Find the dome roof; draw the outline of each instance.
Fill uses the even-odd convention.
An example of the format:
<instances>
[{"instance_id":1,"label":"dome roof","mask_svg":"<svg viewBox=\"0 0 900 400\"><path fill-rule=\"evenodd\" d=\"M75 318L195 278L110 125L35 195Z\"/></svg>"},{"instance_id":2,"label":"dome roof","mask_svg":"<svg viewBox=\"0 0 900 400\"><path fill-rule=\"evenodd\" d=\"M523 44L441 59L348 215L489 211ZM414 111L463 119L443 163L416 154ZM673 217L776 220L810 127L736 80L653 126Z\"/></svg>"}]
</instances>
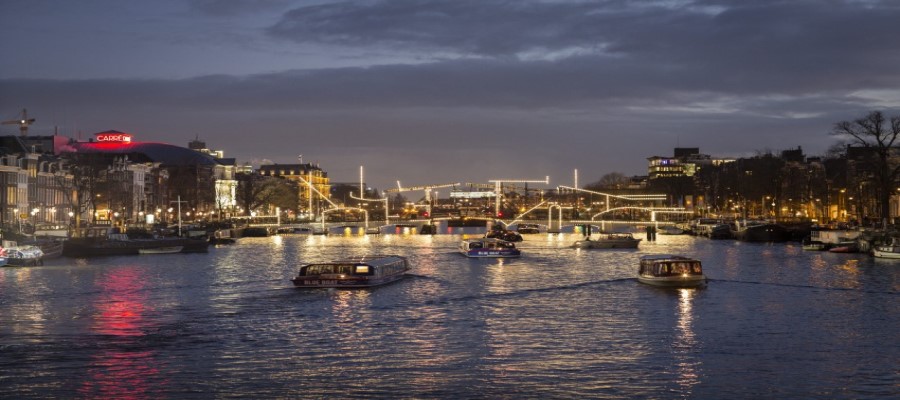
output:
<instances>
[{"instance_id":1,"label":"dome roof","mask_svg":"<svg viewBox=\"0 0 900 400\"><path fill-rule=\"evenodd\" d=\"M130 142L126 143L108 142L77 142L69 144L75 152L129 155L131 159L139 160L143 158L151 162L158 162L165 166L215 165L219 164L214 157L186 148L163 143L145 142Z\"/></svg>"}]
</instances>

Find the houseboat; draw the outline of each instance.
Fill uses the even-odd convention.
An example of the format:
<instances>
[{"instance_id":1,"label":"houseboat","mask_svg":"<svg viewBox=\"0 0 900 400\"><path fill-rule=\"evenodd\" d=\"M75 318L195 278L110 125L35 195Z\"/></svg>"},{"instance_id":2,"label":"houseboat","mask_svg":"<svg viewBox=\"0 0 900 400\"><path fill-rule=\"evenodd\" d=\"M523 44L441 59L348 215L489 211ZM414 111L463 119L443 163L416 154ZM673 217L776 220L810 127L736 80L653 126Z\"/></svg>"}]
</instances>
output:
<instances>
[{"instance_id":1,"label":"houseboat","mask_svg":"<svg viewBox=\"0 0 900 400\"><path fill-rule=\"evenodd\" d=\"M639 282L655 286L674 287L694 287L706 284L706 279L702 271L701 261L683 256L671 255L645 255L640 258L638 274L637 278Z\"/></svg>"},{"instance_id":2,"label":"houseboat","mask_svg":"<svg viewBox=\"0 0 900 400\"><path fill-rule=\"evenodd\" d=\"M734 238L741 241L752 242L784 242L790 240L792 234L783 226L778 224L766 222L746 222L742 223L736 223L731 233Z\"/></svg>"},{"instance_id":3,"label":"houseboat","mask_svg":"<svg viewBox=\"0 0 900 400\"><path fill-rule=\"evenodd\" d=\"M407 258L395 255L367 256L351 259L330 262L309 264L301 267L297 276L292 281L296 287L311 288L364 288L382 285L396 281L404 277L409 268Z\"/></svg>"},{"instance_id":4,"label":"houseboat","mask_svg":"<svg viewBox=\"0 0 900 400\"><path fill-rule=\"evenodd\" d=\"M166 237L130 238L128 234L120 233L118 229L109 227L92 227L79 230L76 236L63 242L63 255L69 257L82 257L128 255L139 255L141 250L182 246L181 253L208 252L209 240L185 238L181 237Z\"/></svg>"},{"instance_id":5,"label":"houseboat","mask_svg":"<svg viewBox=\"0 0 900 400\"><path fill-rule=\"evenodd\" d=\"M519 257L521 253L516 247L514 243L494 238L479 238L475 239L466 239L461 242L460 247L460 252L464 255L471 258L489 258L512 257Z\"/></svg>"}]
</instances>

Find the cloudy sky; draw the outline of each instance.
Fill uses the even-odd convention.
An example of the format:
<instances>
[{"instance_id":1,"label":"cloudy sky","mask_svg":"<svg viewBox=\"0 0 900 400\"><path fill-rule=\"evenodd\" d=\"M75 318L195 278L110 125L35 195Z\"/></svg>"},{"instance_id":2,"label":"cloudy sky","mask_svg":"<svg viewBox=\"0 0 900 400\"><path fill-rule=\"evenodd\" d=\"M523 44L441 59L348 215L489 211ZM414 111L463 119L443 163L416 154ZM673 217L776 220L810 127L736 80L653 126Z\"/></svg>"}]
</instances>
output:
<instances>
[{"instance_id":1,"label":"cloudy sky","mask_svg":"<svg viewBox=\"0 0 900 400\"><path fill-rule=\"evenodd\" d=\"M296 162L298 155L319 164L338 182L358 181L359 166L365 166L367 181L382 189L395 184L415 185L507 179L551 179L551 185L572 183L575 168L583 185L607 173L646 174L647 156L671 155L673 147L698 147L708 155L737 157L801 146L808 155L820 155L837 140L827 134L835 122L859 117L874 109L900 116L900 2L890 0L730 1L426 0L358 1L298 0L241 1L3 0L0 4L0 117L12 120L23 107L37 120L31 133L77 136L113 129L135 134L137 140L185 144L196 136L241 162ZM6 125L2 134L18 134L15 127Z\"/></svg>"}]
</instances>

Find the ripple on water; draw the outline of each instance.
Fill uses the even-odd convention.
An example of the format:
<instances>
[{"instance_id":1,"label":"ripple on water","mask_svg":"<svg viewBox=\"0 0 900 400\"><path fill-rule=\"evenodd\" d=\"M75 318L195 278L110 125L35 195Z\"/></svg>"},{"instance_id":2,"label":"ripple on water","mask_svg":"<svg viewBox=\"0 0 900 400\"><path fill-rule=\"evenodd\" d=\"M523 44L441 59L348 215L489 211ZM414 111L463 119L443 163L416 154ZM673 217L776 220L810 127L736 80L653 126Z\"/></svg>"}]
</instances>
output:
<instances>
[{"instance_id":1,"label":"ripple on water","mask_svg":"<svg viewBox=\"0 0 900 400\"><path fill-rule=\"evenodd\" d=\"M897 396L896 362L900 352L893 343L899 330L897 271L865 256L802 252L797 245L762 245L662 235L656 243L643 242L638 250L589 251L567 248L572 235L529 235L521 245L524 257L505 260L472 260L455 253L458 236L383 235L368 237L291 236L243 239L235 245L212 248L207 255L62 260L48 267L0 270L0 390L21 397L197 397L396 397L485 398L536 397L577 398L770 397L885 398ZM373 290L295 290L289 280L303 264L374 253L406 255L414 268L406 279ZM667 290L640 285L633 277L639 255L656 253L688 254L701 259L711 281L707 289Z\"/></svg>"}]
</instances>

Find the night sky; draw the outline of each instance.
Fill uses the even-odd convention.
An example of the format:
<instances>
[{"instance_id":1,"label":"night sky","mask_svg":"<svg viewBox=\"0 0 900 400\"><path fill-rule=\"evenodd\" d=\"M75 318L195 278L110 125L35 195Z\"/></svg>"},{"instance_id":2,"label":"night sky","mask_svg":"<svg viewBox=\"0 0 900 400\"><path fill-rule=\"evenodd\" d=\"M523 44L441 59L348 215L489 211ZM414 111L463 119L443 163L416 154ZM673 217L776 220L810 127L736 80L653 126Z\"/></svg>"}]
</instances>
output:
<instances>
[{"instance_id":1,"label":"night sky","mask_svg":"<svg viewBox=\"0 0 900 400\"><path fill-rule=\"evenodd\" d=\"M113 129L135 134L135 140L165 142L184 146L196 136L241 162L296 163L299 153L305 162L319 162L334 182L358 182L359 165L365 166L367 182L383 190L400 180L405 185L485 181L499 178L542 179L549 174L552 185L571 185L576 168L582 185L611 172L646 175L647 156L671 156L673 147L696 147L713 156L740 157L801 146L808 155L821 155L838 140L828 134L835 122L860 117L873 109L900 116L900 1L495 1L491 0L387 1L243 1L1 0L0 9L0 119L15 119L23 107L37 120L30 134L60 134L87 139L93 133ZM3 125L1 134L19 134L15 126Z\"/></svg>"}]
</instances>

